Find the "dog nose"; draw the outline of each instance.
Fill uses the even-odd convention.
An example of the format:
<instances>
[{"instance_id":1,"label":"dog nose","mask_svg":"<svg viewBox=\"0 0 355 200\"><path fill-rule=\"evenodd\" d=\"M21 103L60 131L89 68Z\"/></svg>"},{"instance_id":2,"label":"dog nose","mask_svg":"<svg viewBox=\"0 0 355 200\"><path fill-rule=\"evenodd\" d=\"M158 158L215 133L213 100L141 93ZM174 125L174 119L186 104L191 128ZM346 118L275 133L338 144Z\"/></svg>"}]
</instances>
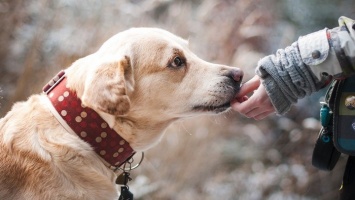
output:
<instances>
[{"instance_id":1,"label":"dog nose","mask_svg":"<svg viewBox=\"0 0 355 200\"><path fill-rule=\"evenodd\" d=\"M237 82L241 82L244 74L243 71L237 68L233 69L232 68L228 74L228 76Z\"/></svg>"}]
</instances>

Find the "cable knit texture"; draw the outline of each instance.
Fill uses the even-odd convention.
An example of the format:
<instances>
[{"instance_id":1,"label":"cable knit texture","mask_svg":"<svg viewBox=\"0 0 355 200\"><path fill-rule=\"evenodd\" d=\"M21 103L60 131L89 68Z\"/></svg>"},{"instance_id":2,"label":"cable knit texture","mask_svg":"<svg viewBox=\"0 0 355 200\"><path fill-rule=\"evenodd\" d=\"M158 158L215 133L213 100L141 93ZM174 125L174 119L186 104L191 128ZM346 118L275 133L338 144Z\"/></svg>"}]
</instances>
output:
<instances>
[{"instance_id":1,"label":"cable knit texture","mask_svg":"<svg viewBox=\"0 0 355 200\"><path fill-rule=\"evenodd\" d=\"M319 82L308 66L303 63L298 48L298 43L294 42L292 45L284 49L279 49L276 54L265 57L258 62L258 66L256 69L256 73L260 76L272 103L276 110L277 114L283 115L290 110L291 105L297 102L297 100L317 91L317 82Z\"/></svg>"}]
</instances>

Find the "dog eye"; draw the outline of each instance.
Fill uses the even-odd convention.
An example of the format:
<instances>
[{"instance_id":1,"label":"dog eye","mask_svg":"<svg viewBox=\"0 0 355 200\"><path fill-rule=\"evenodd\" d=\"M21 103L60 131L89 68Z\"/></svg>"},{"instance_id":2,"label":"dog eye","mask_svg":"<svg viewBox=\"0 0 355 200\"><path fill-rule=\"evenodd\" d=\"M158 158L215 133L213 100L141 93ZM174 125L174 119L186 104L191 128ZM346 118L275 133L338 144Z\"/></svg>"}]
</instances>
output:
<instances>
[{"instance_id":1,"label":"dog eye","mask_svg":"<svg viewBox=\"0 0 355 200\"><path fill-rule=\"evenodd\" d=\"M172 67L176 67L176 68L180 67L184 65L184 60L177 56L177 57L174 58L172 65Z\"/></svg>"}]
</instances>

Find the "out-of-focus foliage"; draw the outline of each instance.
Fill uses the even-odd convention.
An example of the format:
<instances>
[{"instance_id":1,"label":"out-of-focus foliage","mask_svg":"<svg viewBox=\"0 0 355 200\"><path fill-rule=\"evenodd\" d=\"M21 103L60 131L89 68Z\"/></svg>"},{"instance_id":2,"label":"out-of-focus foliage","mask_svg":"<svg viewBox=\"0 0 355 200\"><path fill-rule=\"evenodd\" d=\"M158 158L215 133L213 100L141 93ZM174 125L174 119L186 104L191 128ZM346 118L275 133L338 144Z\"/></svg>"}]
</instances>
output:
<instances>
[{"instance_id":1,"label":"out-of-focus foliage","mask_svg":"<svg viewBox=\"0 0 355 200\"><path fill-rule=\"evenodd\" d=\"M299 36L327 27L331 28L337 26L337 18L342 15L355 18L355 9L352 0L312 0L308 1L296 0L190 0L140 0L100 1L88 0L84 1L68 0L0 0L0 97L0 115L4 115L15 101L24 100L31 94L40 92L42 85L59 70L67 67L74 61L97 50L104 41L117 32L133 27L143 26L164 28L189 40L191 49L204 59L213 62L239 67L245 71L245 79L252 78L257 61L264 56L273 53L279 48L283 48L295 41ZM185 199L239 199L243 200L276 199L336 199L344 167L345 155L332 172L322 172L311 166L311 154L319 126L317 118L318 101L323 91L299 102L286 117L273 116L260 122L247 119L232 111L217 117L202 117L186 121L177 122L168 129L160 144L146 153L146 158L141 167L133 172L134 180L130 186L137 199Z\"/></svg>"}]
</instances>

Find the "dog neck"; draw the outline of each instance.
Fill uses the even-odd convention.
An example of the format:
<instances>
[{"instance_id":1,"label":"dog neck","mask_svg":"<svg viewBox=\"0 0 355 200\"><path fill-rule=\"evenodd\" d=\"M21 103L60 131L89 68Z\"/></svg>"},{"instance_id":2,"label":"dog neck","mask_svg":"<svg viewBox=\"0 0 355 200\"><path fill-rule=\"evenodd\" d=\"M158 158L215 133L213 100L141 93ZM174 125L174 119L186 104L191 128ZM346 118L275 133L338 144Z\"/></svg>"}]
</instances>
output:
<instances>
[{"instance_id":1,"label":"dog neck","mask_svg":"<svg viewBox=\"0 0 355 200\"><path fill-rule=\"evenodd\" d=\"M135 152L126 140L121 137L115 130L110 127L111 123L106 121L99 114L92 109L81 104L81 101L73 91L66 87L66 79L65 72L61 71L58 75L51 80L43 89L51 103L51 112L65 129L69 132L74 133L80 138L90 144L94 150L105 162L109 164L112 169L118 168L133 156Z\"/></svg>"}]
</instances>

